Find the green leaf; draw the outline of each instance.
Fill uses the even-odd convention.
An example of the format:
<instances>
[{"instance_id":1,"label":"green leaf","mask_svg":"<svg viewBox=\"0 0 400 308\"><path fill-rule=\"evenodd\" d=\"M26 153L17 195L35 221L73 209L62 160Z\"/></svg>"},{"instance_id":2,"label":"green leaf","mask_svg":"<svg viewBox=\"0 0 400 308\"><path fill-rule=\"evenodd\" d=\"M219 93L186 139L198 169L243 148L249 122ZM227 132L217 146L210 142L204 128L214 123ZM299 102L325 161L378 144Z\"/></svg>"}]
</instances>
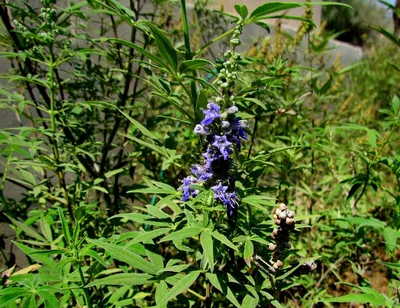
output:
<instances>
[{"instance_id":1,"label":"green leaf","mask_svg":"<svg viewBox=\"0 0 400 308\"><path fill-rule=\"evenodd\" d=\"M159 49L160 53L169 64L170 66L173 70L175 73L177 70L177 62L178 64L177 56L177 52L170 42L155 25L148 21L142 20L141 22L147 26L150 30L153 35L154 38Z\"/></svg>"},{"instance_id":2,"label":"green leaf","mask_svg":"<svg viewBox=\"0 0 400 308\"><path fill-rule=\"evenodd\" d=\"M119 109L118 109L134 126L144 135L150 138L150 139L157 140L157 138L145 127L140 123L131 117L126 113Z\"/></svg>"},{"instance_id":3,"label":"green leaf","mask_svg":"<svg viewBox=\"0 0 400 308\"><path fill-rule=\"evenodd\" d=\"M400 108L400 99L396 96L395 95L392 101L392 106L394 113L395 117L399 112Z\"/></svg>"},{"instance_id":4,"label":"green leaf","mask_svg":"<svg viewBox=\"0 0 400 308\"><path fill-rule=\"evenodd\" d=\"M172 232L172 233L164 237L160 240L160 242L171 241L177 241L187 238L191 237L196 236L202 232L205 229L201 227L186 227L182 229L181 230Z\"/></svg>"},{"instance_id":5,"label":"green leaf","mask_svg":"<svg viewBox=\"0 0 400 308\"><path fill-rule=\"evenodd\" d=\"M192 60L187 60L182 63L179 69L181 73L183 73L187 71L194 71L203 68L208 65L211 65L213 68L213 64L210 61L202 59L194 59Z\"/></svg>"},{"instance_id":6,"label":"green leaf","mask_svg":"<svg viewBox=\"0 0 400 308\"><path fill-rule=\"evenodd\" d=\"M162 229L157 229L150 231L145 231L140 234L128 243L126 246L129 246L136 243L145 242L153 239L166 233L172 229L170 228L160 228Z\"/></svg>"},{"instance_id":7,"label":"green leaf","mask_svg":"<svg viewBox=\"0 0 400 308\"><path fill-rule=\"evenodd\" d=\"M374 295L370 294L348 294L343 296L337 297L330 299L324 299L323 302L328 303L334 302L339 303L339 302L344 303L358 303L362 304L375 303L377 302L377 298ZM382 302L378 301L380 302L376 305L385 305L384 301Z\"/></svg>"},{"instance_id":8,"label":"green leaf","mask_svg":"<svg viewBox=\"0 0 400 308\"><path fill-rule=\"evenodd\" d=\"M258 306L259 300L259 299L254 297L251 295L247 294L244 298L242 303L242 307L251 308L256 308Z\"/></svg>"},{"instance_id":9,"label":"green leaf","mask_svg":"<svg viewBox=\"0 0 400 308\"><path fill-rule=\"evenodd\" d=\"M108 192L105 188L98 186L92 186L91 188L95 190L97 190L106 194L108 194Z\"/></svg>"},{"instance_id":10,"label":"green leaf","mask_svg":"<svg viewBox=\"0 0 400 308\"><path fill-rule=\"evenodd\" d=\"M245 243L244 252L243 257L248 266L251 267L251 259L254 253L254 246L251 240L249 239L247 239Z\"/></svg>"},{"instance_id":11,"label":"green leaf","mask_svg":"<svg viewBox=\"0 0 400 308\"><path fill-rule=\"evenodd\" d=\"M223 294L224 294L229 301L234 305L239 308L241 308L241 306L237 300L233 293L229 287L226 281L219 276L220 275L210 273L206 273L206 276L210 283Z\"/></svg>"},{"instance_id":12,"label":"green leaf","mask_svg":"<svg viewBox=\"0 0 400 308\"><path fill-rule=\"evenodd\" d=\"M168 65L164 62L158 57L147 51L138 45L128 41L116 38L103 38L100 40L105 41L112 41L117 43L122 44L128 47L136 50L140 53L160 66L169 70Z\"/></svg>"},{"instance_id":13,"label":"green leaf","mask_svg":"<svg viewBox=\"0 0 400 308\"><path fill-rule=\"evenodd\" d=\"M214 253L213 240L211 235L209 231L207 230L206 230L201 233L200 238L200 242L203 249L203 255L209 265L211 273L214 269Z\"/></svg>"},{"instance_id":14,"label":"green leaf","mask_svg":"<svg viewBox=\"0 0 400 308\"><path fill-rule=\"evenodd\" d=\"M396 247L398 239L400 238L400 232L397 231L389 227L385 227L383 231L383 235L385 242L385 244L388 249L391 253L393 253Z\"/></svg>"},{"instance_id":15,"label":"green leaf","mask_svg":"<svg viewBox=\"0 0 400 308\"><path fill-rule=\"evenodd\" d=\"M48 308L59 308L60 306L59 302L58 302L57 298L54 294L44 290L40 290L36 293L44 300L45 307Z\"/></svg>"},{"instance_id":16,"label":"green leaf","mask_svg":"<svg viewBox=\"0 0 400 308\"><path fill-rule=\"evenodd\" d=\"M197 279L201 272L202 271L194 271L184 276L170 289L168 293L162 295L165 295L160 299L159 304L160 306L164 306L167 302L188 289Z\"/></svg>"},{"instance_id":17,"label":"green leaf","mask_svg":"<svg viewBox=\"0 0 400 308\"><path fill-rule=\"evenodd\" d=\"M167 302L162 305L160 305L161 301L168 296L168 287L166 282L165 281L161 281L158 285L156 289L155 296L155 298L157 306L158 307L162 308L167 306Z\"/></svg>"},{"instance_id":18,"label":"green leaf","mask_svg":"<svg viewBox=\"0 0 400 308\"><path fill-rule=\"evenodd\" d=\"M101 279L97 279L87 285L86 287L90 287L102 285L113 285L130 286L141 285L146 284L151 282L149 281L153 276L148 274L142 273L123 273L121 274L115 274Z\"/></svg>"},{"instance_id":19,"label":"green leaf","mask_svg":"<svg viewBox=\"0 0 400 308\"><path fill-rule=\"evenodd\" d=\"M98 240L90 239L87 240L97 246L102 248L114 258L118 260L126 263L134 268L136 268L146 273L152 274L156 275L157 271L154 266L154 265L144 259L143 258L127 248L125 248L112 244Z\"/></svg>"},{"instance_id":20,"label":"green leaf","mask_svg":"<svg viewBox=\"0 0 400 308\"><path fill-rule=\"evenodd\" d=\"M236 251L238 250L236 246L224 235L220 233L216 230L212 231L211 235L216 239L227 246L235 250Z\"/></svg>"},{"instance_id":21,"label":"green leaf","mask_svg":"<svg viewBox=\"0 0 400 308\"><path fill-rule=\"evenodd\" d=\"M270 2L262 5L255 9L251 14L249 18L249 21L253 22L262 19L264 19L267 15L281 11L285 11L293 8L304 7L305 7L305 5L300 3L292 2Z\"/></svg>"},{"instance_id":22,"label":"green leaf","mask_svg":"<svg viewBox=\"0 0 400 308\"><path fill-rule=\"evenodd\" d=\"M112 170L104 174L105 177L108 178L112 177L117 174L121 173L127 170L126 168L118 168L120 169Z\"/></svg>"},{"instance_id":23,"label":"green leaf","mask_svg":"<svg viewBox=\"0 0 400 308\"><path fill-rule=\"evenodd\" d=\"M241 16L243 20L247 17L248 13L248 9L246 5L242 5L236 4L234 7L237 13Z\"/></svg>"},{"instance_id":24,"label":"green leaf","mask_svg":"<svg viewBox=\"0 0 400 308\"><path fill-rule=\"evenodd\" d=\"M17 299L17 298L26 296L28 293L24 290L20 288L10 288L6 289L0 290L0 307L10 307L11 303Z\"/></svg>"},{"instance_id":25,"label":"green leaf","mask_svg":"<svg viewBox=\"0 0 400 308\"><path fill-rule=\"evenodd\" d=\"M47 241L43 236L38 233L32 228L8 216L7 216L11 221L11 222L19 228L27 235L41 242L46 243L47 243Z\"/></svg>"}]
</instances>

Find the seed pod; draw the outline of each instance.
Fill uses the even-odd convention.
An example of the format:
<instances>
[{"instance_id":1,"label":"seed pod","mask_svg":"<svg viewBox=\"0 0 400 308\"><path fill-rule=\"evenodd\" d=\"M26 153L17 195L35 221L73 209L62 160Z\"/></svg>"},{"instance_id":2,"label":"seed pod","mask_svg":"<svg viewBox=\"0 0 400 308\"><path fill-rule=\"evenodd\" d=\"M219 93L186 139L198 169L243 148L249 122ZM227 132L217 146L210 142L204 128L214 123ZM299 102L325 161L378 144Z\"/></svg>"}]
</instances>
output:
<instances>
[{"instance_id":1,"label":"seed pod","mask_svg":"<svg viewBox=\"0 0 400 308\"><path fill-rule=\"evenodd\" d=\"M275 213L273 216L274 220L278 219L278 217Z\"/></svg>"},{"instance_id":2,"label":"seed pod","mask_svg":"<svg viewBox=\"0 0 400 308\"><path fill-rule=\"evenodd\" d=\"M279 219L275 219L275 223L278 225L280 225L281 221Z\"/></svg>"},{"instance_id":3,"label":"seed pod","mask_svg":"<svg viewBox=\"0 0 400 308\"><path fill-rule=\"evenodd\" d=\"M285 220L287 217L287 215L286 211L282 211L280 215L279 214L279 218L282 220Z\"/></svg>"},{"instance_id":4,"label":"seed pod","mask_svg":"<svg viewBox=\"0 0 400 308\"><path fill-rule=\"evenodd\" d=\"M279 207L281 211L282 210L286 210L287 208L287 207L284 203L280 203Z\"/></svg>"},{"instance_id":5,"label":"seed pod","mask_svg":"<svg viewBox=\"0 0 400 308\"><path fill-rule=\"evenodd\" d=\"M281 210L278 208L275 209L275 213L278 217L281 213Z\"/></svg>"},{"instance_id":6,"label":"seed pod","mask_svg":"<svg viewBox=\"0 0 400 308\"><path fill-rule=\"evenodd\" d=\"M270 243L268 248L271 252L272 251L276 249L276 245L272 243Z\"/></svg>"},{"instance_id":7,"label":"seed pod","mask_svg":"<svg viewBox=\"0 0 400 308\"><path fill-rule=\"evenodd\" d=\"M279 267L276 262L275 264L274 262L273 267L273 268L277 270L278 268L279 270Z\"/></svg>"},{"instance_id":8,"label":"seed pod","mask_svg":"<svg viewBox=\"0 0 400 308\"><path fill-rule=\"evenodd\" d=\"M293 225L294 223L294 219L290 218L287 218L286 220L286 224L289 225Z\"/></svg>"},{"instance_id":9,"label":"seed pod","mask_svg":"<svg viewBox=\"0 0 400 308\"><path fill-rule=\"evenodd\" d=\"M272 234L274 235L278 235L279 231L279 229L275 229L277 228L273 229Z\"/></svg>"},{"instance_id":10,"label":"seed pod","mask_svg":"<svg viewBox=\"0 0 400 308\"><path fill-rule=\"evenodd\" d=\"M293 218L295 216L295 212L293 211L288 210L287 212L287 216L290 218Z\"/></svg>"},{"instance_id":11,"label":"seed pod","mask_svg":"<svg viewBox=\"0 0 400 308\"><path fill-rule=\"evenodd\" d=\"M275 264L279 267L283 267L284 263L282 261L278 260L277 260Z\"/></svg>"}]
</instances>

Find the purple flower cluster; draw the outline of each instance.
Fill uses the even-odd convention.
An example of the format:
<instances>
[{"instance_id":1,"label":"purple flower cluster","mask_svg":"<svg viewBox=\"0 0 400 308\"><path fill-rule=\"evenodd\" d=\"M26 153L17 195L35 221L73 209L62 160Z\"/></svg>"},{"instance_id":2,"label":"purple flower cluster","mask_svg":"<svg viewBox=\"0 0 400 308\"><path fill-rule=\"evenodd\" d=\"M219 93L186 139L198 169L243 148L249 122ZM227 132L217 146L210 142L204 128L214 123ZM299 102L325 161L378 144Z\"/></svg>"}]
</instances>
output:
<instances>
[{"instance_id":1,"label":"purple flower cluster","mask_svg":"<svg viewBox=\"0 0 400 308\"><path fill-rule=\"evenodd\" d=\"M235 191L234 179L230 173L232 166L232 160L228 157L233 151L234 145L238 151L240 151L242 139L247 140L247 137L244 128L248 124L244 121L239 120L236 115L238 108L234 105L221 114L221 108L217 103L210 102L207 109L203 110L204 118L194 129L195 134L204 136L207 143L206 151L202 154L204 161L200 164L193 165L191 171L192 174L184 179L182 187L183 195L182 200L187 201L191 196L194 197L198 195L199 191L193 188L193 185L199 185L206 184L210 186L214 194L214 199L226 206L228 211L228 217L234 217L238 204L238 197Z\"/></svg>"}]
</instances>

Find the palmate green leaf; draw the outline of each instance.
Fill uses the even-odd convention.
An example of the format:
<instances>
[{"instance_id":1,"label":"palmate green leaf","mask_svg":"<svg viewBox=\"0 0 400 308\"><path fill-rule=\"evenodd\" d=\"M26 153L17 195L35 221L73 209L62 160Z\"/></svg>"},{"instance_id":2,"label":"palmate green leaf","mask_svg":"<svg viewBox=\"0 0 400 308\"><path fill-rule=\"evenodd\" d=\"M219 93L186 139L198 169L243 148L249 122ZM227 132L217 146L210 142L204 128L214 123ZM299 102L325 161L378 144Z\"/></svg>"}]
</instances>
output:
<instances>
[{"instance_id":1,"label":"palmate green leaf","mask_svg":"<svg viewBox=\"0 0 400 308\"><path fill-rule=\"evenodd\" d=\"M203 227L186 227L182 229L181 230L175 231L168 235L164 237L160 240L160 242L171 241L176 241L183 240L183 239L191 237L196 236L201 233L204 229Z\"/></svg>"},{"instance_id":2,"label":"palmate green leaf","mask_svg":"<svg viewBox=\"0 0 400 308\"><path fill-rule=\"evenodd\" d=\"M114 258L118 260L126 263L134 268L136 268L146 273L156 275L157 271L154 265L144 259L140 256L129 249L109 243L98 240L88 239L89 242L94 244L97 246L102 248Z\"/></svg>"},{"instance_id":3,"label":"palmate green leaf","mask_svg":"<svg viewBox=\"0 0 400 308\"><path fill-rule=\"evenodd\" d=\"M201 272L202 271L193 271L184 276L176 283L174 285L169 291L168 293L164 294L163 293L164 297L161 298L158 304L161 306L165 305L166 303L181 293L187 290L197 279Z\"/></svg>"},{"instance_id":4,"label":"palmate green leaf","mask_svg":"<svg viewBox=\"0 0 400 308\"><path fill-rule=\"evenodd\" d=\"M11 303L15 301L18 298L27 296L29 293L25 290L20 288L16 288L12 287L14 288L9 288L1 290L0 291L0 307L10 307Z\"/></svg>"},{"instance_id":5,"label":"palmate green leaf","mask_svg":"<svg viewBox=\"0 0 400 308\"><path fill-rule=\"evenodd\" d=\"M225 295L228 300L235 306L239 308L241 308L240 304L231 290L225 279L216 274L208 273L206 273L206 276L210 283L224 295Z\"/></svg>"},{"instance_id":6,"label":"palmate green leaf","mask_svg":"<svg viewBox=\"0 0 400 308\"><path fill-rule=\"evenodd\" d=\"M155 25L150 22L146 20L141 20L139 22L147 26L150 30L155 40L161 55L164 57L165 61L167 61L171 68L172 68L173 72L177 72L178 62L177 57L178 59L178 54L176 50L168 39Z\"/></svg>"},{"instance_id":7,"label":"palmate green leaf","mask_svg":"<svg viewBox=\"0 0 400 308\"><path fill-rule=\"evenodd\" d=\"M150 281L153 277L154 276L144 273L124 273L120 274L116 274L103 278L94 280L94 281L85 286L90 287L104 285L113 285L130 286L141 285L149 283L151 283Z\"/></svg>"},{"instance_id":8,"label":"palmate green leaf","mask_svg":"<svg viewBox=\"0 0 400 308\"><path fill-rule=\"evenodd\" d=\"M203 249L203 255L207 263L209 264L210 270L212 273L214 270L214 251L213 240L211 234L208 230L206 230L201 233L200 238L200 242Z\"/></svg>"}]
</instances>

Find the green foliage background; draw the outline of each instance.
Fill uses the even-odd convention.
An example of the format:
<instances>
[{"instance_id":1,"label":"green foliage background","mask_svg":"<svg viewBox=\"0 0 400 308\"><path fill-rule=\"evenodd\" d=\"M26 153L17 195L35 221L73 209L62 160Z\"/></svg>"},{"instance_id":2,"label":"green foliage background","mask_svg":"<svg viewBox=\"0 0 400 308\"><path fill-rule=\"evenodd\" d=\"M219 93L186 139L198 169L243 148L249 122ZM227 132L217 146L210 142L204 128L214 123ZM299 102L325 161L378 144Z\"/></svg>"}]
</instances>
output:
<instances>
[{"instance_id":1,"label":"green foliage background","mask_svg":"<svg viewBox=\"0 0 400 308\"><path fill-rule=\"evenodd\" d=\"M371 44L362 62L346 67L327 53L327 45L332 36L313 29L311 3L267 3L249 13L246 6L236 5L236 16L208 9L206 1L196 1L190 17L185 2L147 1L129 1L126 6L115 0L94 0L62 5L58 1L44 0L36 7L24 1L0 2L2 58L10 62L11 69L2 75L0 107L19 119L20 126L0 129L1 181L0 189L1 219L15 230L12 244L26 256L25 267L18 262L9 246L1 245L1 264L0 307L312 307L356 303L399 308L400 167L399 144L400 109L399 92L399 40L387 28L374 29L384 35L377 44ZM235 225L227 219L226 207L214 200L212 190L203 185L198 196L182 203L181 181L200 158L204 142L192 130L203 117L202 108L223 93L218 84L226 50L232 48L230 40L236 25L256 24L267 31L269 18L295 18L284 14L289 8L304 8L301 26L293 37L277 25L273 37L267 37L244 52L238 62L238 78L227 101L236 103L239 118L249 120L248 139L241 152L234 153L235 187L241 200ZM291 241L280 257L284 267L273 268L271 247L274 229L273 209L282 202L297 212ZM17 186L24 191L21 198L12 199L8 193ZM331 10L336 9L335 4L324 2Z\"/></svg>"}]
</instances>

